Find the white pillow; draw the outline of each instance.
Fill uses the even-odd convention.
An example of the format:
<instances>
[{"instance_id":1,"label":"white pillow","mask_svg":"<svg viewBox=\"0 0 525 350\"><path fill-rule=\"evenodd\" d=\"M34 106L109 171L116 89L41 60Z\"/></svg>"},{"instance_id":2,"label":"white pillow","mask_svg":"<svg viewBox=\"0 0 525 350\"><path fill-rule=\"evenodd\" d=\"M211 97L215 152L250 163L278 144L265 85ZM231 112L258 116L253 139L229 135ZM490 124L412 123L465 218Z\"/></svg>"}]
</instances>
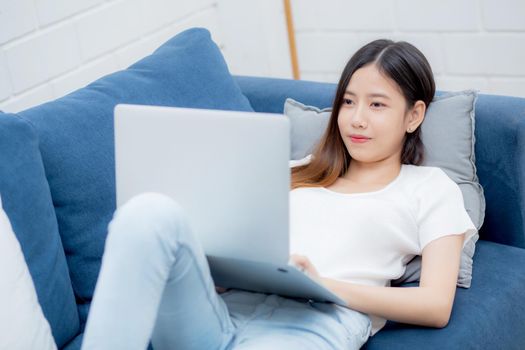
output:
<instances>
[{"instance_id":1,"label":"white pillow","mask_svg":"<svg viewBox=\"0 0 525 350\"><path fill-rule=\"evenodd\" d=\"M45 318L37 298L36 291L19 243L13 231L9 220L2 207L0 198L0 336L0 349L15 349L19 350L32 349L57 349L56 345L52 336L49 324Z\"/></svg>"}]
</instances>

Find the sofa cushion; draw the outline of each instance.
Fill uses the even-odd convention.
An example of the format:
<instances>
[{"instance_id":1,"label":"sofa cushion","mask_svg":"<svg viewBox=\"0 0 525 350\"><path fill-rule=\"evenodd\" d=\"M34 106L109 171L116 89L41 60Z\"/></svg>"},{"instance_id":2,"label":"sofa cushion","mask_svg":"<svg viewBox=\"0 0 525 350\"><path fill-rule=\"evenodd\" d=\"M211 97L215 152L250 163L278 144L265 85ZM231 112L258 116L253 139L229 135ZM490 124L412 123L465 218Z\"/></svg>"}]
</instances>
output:
<instances>
[{"instance_id":1,"label":"sofa cushion","mask_svg":"<svg viewBox=\"0 0 525 350\"><path fill-rule=\"evenodd\" d=\"M476 142L476 156L477 172L485 192L487 207L486 216L483 227L480 231L480 236L485 239L499 243L525 248L525 104L525 99L517 97L489 95L481 95L478 100L476 108L476 137L480 142Z\"/></svg>"},{"instance_id":2,"label":"sofa cushion","mask_svg":"<svg viewBox=\"0 0 525 350\"><path fill-rule=\"evenodd\" d=\"M71 342L65 345L62 349L63 350L80 350L82 344L84 333L81 333L75 337Z\"/></svg>"},{"instance_id":3,"label":"sofa cushion","mask_svg":"<svg viewBox=\"0 0 525 350\"><path fill-rule=\"evenodd\" d=\"M435 97L428 110L422 128L422 140L425 147L425 160L423 165L440 167L458 184L463 194L466 209L474 224L479 229L483 223L485 204L483 192L476 175L474 148L474 107L477 94L471 90L465 92L441 94ZM314 106L308 106L289 98L284 103L284 114L290 118L291 124L291 151L292 159L301 158L312 152L315 145L320 139L326 128L333 108L320 109ZM472 258L479 235L476 233L466 244L462 252L460 270L458 278L458 286L469 288L472 277ZM421 267L421 257L416 257L407 266L406 271L401 278L393 282L394 285L419 280Z\"/></svg>"},{"instance_id":4,"label":"sofa cushion","mask_svg":"<svg viewBox=\"0 0 525 350\"><path fill-rule=\"evenodd\" d=\"M332 110L331 107L321 109L317 107L306 105L291 98L287 98L284 105L283 113L290 119L291 139L291 146L290 155L292 160L298 160L302 159L314 152L314 147L318 144L328 124Z\"/></svg>"},{"instance_id":5,"label":"sofa cushion","mask_svg":"<svg viewBox=\"0 0 525 350\"><path fill-rule=\"evenodd\" d=\"M291 98L287 98L284 105L284 114L290 119L291 139L291 146L290 155L292 160L300 160L313 153L314 148L321 138L327 127L332 111L331 107L321 109L314 106L309 106L302 103Z\"/></svg>"},{"instance_id":6,"label":"sofa cushion","mask_svg":"<svg viewBox=\"0 0 525 350\"><path fill-rule=\"evenodd\" d=\"M108 225L115 209L115 196L113 110L116 103L121 103L251 111L251 106L231 76L219 49L205 29L194 28L183 32L168 41L149 56L134 64L127 69L102 78L85 87L62 98L19 113L24 118L34 124L41 140L40 147L55 207L59 228L70 270L72 282L79 306L81 326L84 324L98 274Z\"/></svg>"},{"instance_id":7,"label":"sofa cushion","mask_svg":"<svg viewBox=\"0 0 525 350\"><path fill-rule=\"evenodd\" d=\"M480 240L477 244L474 260L473 279L470 289L457 289L451 317L448 326L442 329L437 329L414 326L392 322L387 322L386 326L367 342L363 349L373 350L378 349L466 349L522 349L525 342L525 317L525 305L523 301L523 289L525 285L525 269L508 267L525 267L525 249Z\"/></svg>"},{"instance_id":8,"label":"sofa cushion","mask_svg":"<svg viewBox=\"0 0 525 350\"><path fill-rule=\"evenodd\" d=\"M0 196L2 197L3 207L10 221L14 232L20 244L33 281L42 310L49 323L57 345L61 346L74 337L79 328L79 320L66 260L58 231L55 213L38 146L38 137L31 125L14 115L0 114Z\"/></svg>"}]
</instances>

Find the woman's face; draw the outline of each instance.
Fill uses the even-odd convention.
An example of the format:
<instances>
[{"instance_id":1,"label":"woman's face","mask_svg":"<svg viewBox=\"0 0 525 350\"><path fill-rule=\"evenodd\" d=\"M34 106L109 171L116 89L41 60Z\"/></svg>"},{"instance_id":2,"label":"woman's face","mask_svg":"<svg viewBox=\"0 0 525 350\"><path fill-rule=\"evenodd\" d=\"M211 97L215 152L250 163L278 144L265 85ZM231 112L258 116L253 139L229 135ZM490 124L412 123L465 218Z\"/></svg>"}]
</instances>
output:
<instances>
[{"instance_id":1,"label":"woman's face","mask_svg":"<svg viewBox=\"0 0 525 350\"><path fill-rule=\"evenodd\" d=\"M370 64L355 71L347 87L338 116L338 125L341 137L353 161L368 163L387 161L395 161L400 163L405 134L411 127L413 132L422 121L424 116L424 103L419 101L408 111L405 99L396 83L380 73L374 64ZM422 115L419 122L413 118L418 116L414 108L420 109L423 103Z\"/></svg>"}]
</instances>

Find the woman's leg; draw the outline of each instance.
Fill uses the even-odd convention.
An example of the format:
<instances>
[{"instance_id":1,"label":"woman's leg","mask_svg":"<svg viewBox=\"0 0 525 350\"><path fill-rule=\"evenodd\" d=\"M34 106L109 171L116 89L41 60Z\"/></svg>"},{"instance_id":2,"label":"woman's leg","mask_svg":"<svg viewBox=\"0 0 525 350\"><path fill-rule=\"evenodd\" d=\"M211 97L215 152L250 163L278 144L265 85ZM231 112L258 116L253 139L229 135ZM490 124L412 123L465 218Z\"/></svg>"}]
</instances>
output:
<instances>
[{"instance_id":1,"label":"woman's leg","mask_svg":"<svg viewBox=\"0 0 525 350\"><path fill-rule=\"evenodd\" d=\"M157 194L144 194L134 198L117 211L110 226L100 273L94 295L83 341L82 349L145 349L150 339L155 349L223 349L231 342L234 329L225 304L220 296L216 293L203 250L192 234L182 209L168 197Z\"/></svg>"},{"instance_id":2,"label":"woman's leg","mask_svg":"<svg viewBox=\"0 0 525 350\"><path fill-rule=\"evenodd\" d=\"M261 349L288 350L300 350L343 349L347 350L358 349L367 341L371 330L371 323L368 316L356 311L325 303L312 303L282 297L275 295L268 295L261 299L260 295L248 293L249 292L225 293L224 299L229 308L232 319L236 320L240 318L244 323L239 323L237 333L233 345L234 350L257 350Z\"/></svg>"}]
</instances>

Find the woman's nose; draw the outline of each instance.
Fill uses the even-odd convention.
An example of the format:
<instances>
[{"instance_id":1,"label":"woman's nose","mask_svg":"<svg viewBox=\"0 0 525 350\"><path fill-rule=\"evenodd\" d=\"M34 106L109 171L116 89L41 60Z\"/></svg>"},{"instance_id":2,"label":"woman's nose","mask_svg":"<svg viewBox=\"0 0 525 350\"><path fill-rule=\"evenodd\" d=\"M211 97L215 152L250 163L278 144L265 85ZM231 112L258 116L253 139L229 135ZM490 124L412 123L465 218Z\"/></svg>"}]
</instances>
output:
<instances>
[{"instance_id":1,"label":"woman's nose","mask_svg":"<svg viewBox=\"0 0 525 350\"><path fill-rule=\"evenodd\" d=\"M365 113L361 107L357 107L352 115L351 120L352 126L355 128L364 128L368 125L367 124Z\"/></svg>"}]
</instances>

